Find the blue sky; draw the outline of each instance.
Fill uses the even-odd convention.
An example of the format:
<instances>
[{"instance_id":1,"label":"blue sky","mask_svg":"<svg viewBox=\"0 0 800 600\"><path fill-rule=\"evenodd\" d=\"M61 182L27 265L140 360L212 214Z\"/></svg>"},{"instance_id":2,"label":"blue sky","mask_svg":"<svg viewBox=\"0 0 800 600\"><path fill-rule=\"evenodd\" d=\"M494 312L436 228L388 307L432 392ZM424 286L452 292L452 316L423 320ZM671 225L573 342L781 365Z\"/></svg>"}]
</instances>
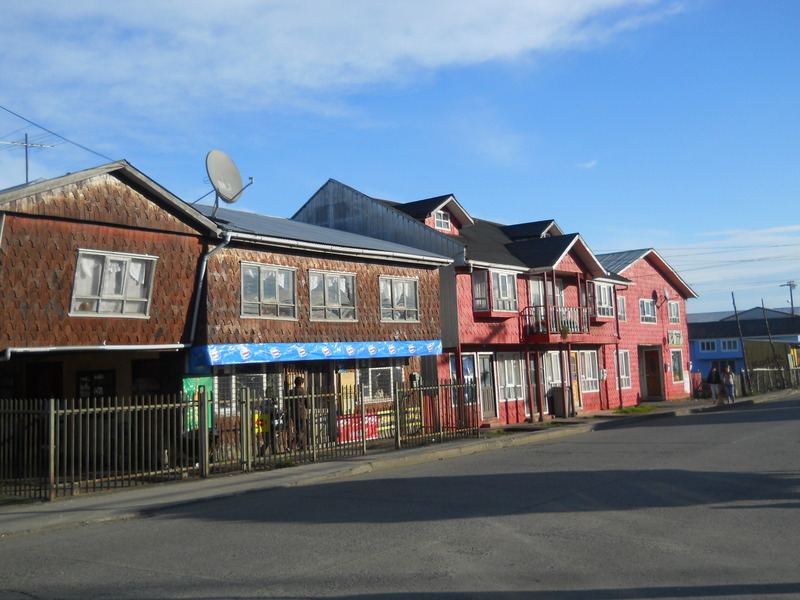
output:
<instances>
[{"instance_id":1,"label":"blue sky","mask_svg":"<svg viewBox=\"0 0 800 600\"><path fill-rule=\"evenodd\" d=\"M554 218L565 231L580 233L595 253L655 247L701 297L689 303L689 312L730 310L733 291L738 308L789 306L788 280L800 282L800 35L800 2L791 0L250 0L113 3L75 0L66 4L33 0L5 4L0 25L0 142L28 141L53 147L29 149L30 179L47 178L123 159L189 202L209 192L204 157L214 147L229 153L245 179L256 178L235 207L288 218L330 177L372 196L403 202L452 193L474 217L508 223ZM25 183L25 153L21 147L0 143L0 188Z\"/></svg>"}]
</instances>

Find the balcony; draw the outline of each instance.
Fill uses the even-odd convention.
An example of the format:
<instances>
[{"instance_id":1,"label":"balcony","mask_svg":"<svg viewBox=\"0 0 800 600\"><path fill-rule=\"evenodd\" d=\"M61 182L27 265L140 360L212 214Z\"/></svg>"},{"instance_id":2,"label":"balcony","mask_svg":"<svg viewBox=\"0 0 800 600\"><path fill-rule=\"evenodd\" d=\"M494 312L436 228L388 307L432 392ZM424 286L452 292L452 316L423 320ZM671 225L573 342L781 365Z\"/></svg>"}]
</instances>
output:
<instances>
[{"instance_id":1,"label":"balcony","mask_svg":"<svg viewBox=\"0 0 800 600\"><path fill-rule=\"evenodd\" d=\"M540 342L551 336L557 336L562 339L575 334L583 335L589 333L589 318L590 312L588 307L544 306L530 306L523 309L522 314L523 337L527 338L543 336Z\"/></svg>"}]
</instances>

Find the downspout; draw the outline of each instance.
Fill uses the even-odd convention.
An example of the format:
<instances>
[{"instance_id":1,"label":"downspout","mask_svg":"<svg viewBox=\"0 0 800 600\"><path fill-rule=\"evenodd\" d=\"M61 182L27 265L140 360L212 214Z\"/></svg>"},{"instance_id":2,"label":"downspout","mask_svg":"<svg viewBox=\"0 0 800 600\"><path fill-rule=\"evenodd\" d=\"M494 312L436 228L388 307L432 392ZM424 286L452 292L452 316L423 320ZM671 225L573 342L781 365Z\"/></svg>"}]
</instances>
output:
<instances>
[{"instance_id":1,"label":"downspout","mask_svg":"<svg viewBox=\"0 0 800 600\"><path fill-rule=\"evenodd\" d=\"M230 232L223 232L222 237L222 242L212 250L205 253L201 260L196 289L196 295L189 341L189 346L193 348L195 340L196 331L199 314L201 297L206 274L208 261L214 254L228 245L231 240L231 236Z\"/></svg>"}]
</instances>

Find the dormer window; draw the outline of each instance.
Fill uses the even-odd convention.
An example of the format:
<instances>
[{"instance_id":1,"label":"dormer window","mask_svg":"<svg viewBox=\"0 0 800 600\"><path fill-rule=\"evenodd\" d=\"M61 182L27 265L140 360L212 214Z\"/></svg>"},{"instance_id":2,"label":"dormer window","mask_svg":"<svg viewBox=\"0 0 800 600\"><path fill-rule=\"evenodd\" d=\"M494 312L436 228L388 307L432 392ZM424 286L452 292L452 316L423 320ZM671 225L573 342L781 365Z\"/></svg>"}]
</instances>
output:
<instances>
[{"instance_id":1,"label":"dormer window","mask_svg":"<svg viewBox=\"0 0 800 600\"><path fill-rule=\"evenodd\" d=\"M451 231L450 215L447 211L439 210L434 212L434 223L435 229L445 231Z\"/></svg>"}]
</instances>

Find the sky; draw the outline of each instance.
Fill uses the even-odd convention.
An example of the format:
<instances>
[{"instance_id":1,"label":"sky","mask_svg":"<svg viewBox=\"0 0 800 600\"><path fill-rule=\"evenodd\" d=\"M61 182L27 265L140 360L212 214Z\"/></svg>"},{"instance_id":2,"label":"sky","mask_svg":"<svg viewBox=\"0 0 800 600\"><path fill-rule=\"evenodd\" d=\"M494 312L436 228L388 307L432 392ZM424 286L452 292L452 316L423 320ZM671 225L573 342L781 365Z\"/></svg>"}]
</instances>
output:
<instances>
[{"instance_id":1,"label":"sky","mask_svg":"<svg viewBox=\"0 0 800 600\"><path fill-rule=\"evenodd\" d=\"M204 160L212 148L228 153L249 186L234 208L289 218L331 177L373 197L404 203L451 193L473 217L509 224L554 218L565 232L578 232L595 254L654 247L700 297L687 303L689 313L738 309L800 305L800 261L800 0L217 0L113 2L29 0L4 4L0 33L0 190L30 180L53 177L123 159L186 202L214 202Z\"/></svg>"}]
</instances>

